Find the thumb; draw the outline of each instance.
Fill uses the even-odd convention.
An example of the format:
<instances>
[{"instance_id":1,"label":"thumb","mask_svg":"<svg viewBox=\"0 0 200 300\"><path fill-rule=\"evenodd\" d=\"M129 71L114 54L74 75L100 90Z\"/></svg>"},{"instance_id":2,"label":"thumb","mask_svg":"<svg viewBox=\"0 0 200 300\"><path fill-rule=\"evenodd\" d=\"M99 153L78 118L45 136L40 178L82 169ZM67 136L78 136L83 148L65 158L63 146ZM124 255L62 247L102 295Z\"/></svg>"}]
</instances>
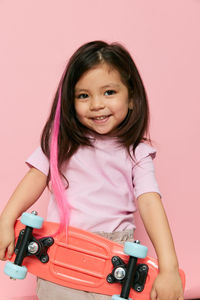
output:
<instances>
[{"instance_id":1,"label":"thumb","mask_svg":"<svg viewBox=\"0 0 200 300\"><path fill-rule=\"evenodd\" d=\"M157 293L155 288L153 286L151 293L151 300L156 300L157 298Z\"/></svg>"}]
</instances>

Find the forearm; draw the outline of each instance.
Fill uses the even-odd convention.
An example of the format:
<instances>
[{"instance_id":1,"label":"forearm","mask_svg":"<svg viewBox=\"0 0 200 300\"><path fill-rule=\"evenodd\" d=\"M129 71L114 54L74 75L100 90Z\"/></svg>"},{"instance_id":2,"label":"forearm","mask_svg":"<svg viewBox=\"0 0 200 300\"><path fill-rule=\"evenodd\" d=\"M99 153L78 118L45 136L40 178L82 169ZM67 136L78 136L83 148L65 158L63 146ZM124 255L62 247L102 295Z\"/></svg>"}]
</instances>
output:
<instances>
[{"instance_id":1,"label":"forearm","mask_svg":"<svg viewBox=\"0 0 200 300\"><path fill-rule=\"evenodd\" d=\"M37 201L37 200L40 196L44 190L46 186L47 177L41 172L35 168L31 168L19 184L9 200L1 215L1 219L10 224L13 225L18 217L26 210Z\"/></svg>"},{"instance_id":2,"label":"forearm","mask_svg":"<svg viewBox=\"0 0 200 300\"><path fill-rule=\"evenodd\" d=\"M170 271L178 269L178 263L175 250L172 236L166 215L160 197L157 193L147 193L142 195L138 199L139 211L145 227L155 249L158 258L160 271Z\"/></svg>"}]
</instances>

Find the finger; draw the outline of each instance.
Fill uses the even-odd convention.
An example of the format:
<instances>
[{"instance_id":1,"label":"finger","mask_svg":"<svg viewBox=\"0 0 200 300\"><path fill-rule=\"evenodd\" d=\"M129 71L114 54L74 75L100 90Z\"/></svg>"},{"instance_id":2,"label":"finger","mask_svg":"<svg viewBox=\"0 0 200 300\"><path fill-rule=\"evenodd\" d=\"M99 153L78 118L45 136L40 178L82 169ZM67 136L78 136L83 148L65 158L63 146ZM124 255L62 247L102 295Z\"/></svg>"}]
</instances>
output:
<instances>
[{"instance_id":1,"label":"finger","mask_svg":"<svg viewBox=\"0 0 200 300\"><path fill-rule=\"evenodd\" d=\"M155 289L153 288L151 292L151 300L157 300L157 293Z\"/></svg>"},{"instance_id":2,"label":"finger","mask_svg":"<svg viewBox=\"0 0 200 300\"><path fill-rule=\"evenodd\" d=\"M0 260L5 260L5 249L0 249Z\"/></svg>"},{"instance_id":3,"label":"finger","mask_svg":"<svg viewBox=\"0 0 200 300\"><path fill-rule=\"evenodd\" d=\"M14 242L12 242L9 246L7 250L7 255L9 259L12 257L14 250Z\"/></svg>"}]
</instances>

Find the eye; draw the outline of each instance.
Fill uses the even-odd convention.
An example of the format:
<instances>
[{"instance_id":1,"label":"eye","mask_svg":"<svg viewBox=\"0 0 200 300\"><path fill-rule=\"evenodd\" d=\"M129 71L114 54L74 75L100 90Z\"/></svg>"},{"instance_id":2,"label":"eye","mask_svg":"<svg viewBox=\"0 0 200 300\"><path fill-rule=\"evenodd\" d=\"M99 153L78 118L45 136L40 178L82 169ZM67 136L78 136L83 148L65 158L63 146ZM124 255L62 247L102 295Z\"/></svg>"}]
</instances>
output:
<instances>
[{"instance_id":1,"label":"eye","mask_svg":"<svg viewBox=\"0 0 200 300\"><path fill-rule=\"evenodd\" d=\"M88 94L84 93L82 93L78 95L77 98L80 99L86 99L88 96Z\"/></svg>"},{"instance_id":2,"label":"eye","mask_svg":"<svg viewBox=\"0 0 200 300\"><path fill-rule=\"evenodd\" d=\"M107 97L108 96L115 94L117 92L114 90L108 90L104 93Z\"/></svg>"}]
</instances>

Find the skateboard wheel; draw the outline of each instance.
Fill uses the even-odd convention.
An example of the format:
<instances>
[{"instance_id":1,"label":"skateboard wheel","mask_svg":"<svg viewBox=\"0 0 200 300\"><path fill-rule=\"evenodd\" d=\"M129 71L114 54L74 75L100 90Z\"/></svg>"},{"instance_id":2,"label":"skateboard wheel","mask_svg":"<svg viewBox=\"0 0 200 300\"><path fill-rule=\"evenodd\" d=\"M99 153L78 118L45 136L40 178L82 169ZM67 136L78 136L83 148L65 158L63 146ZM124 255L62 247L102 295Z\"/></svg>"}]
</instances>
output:
<instances>
[{"instance_id":1,"label":"skateboard wheel","mask_svg":"<svg viewBox=\"0 0 200 300\"><path fill-rule=\"evenodd\" d=\"M118 295L113 295L111 299L112 300L126 300L127 299L123 298ZM128 298L128 299L129 300L133 300L130 298Z\"/></svg>"},{"instance_id":2,"label":"skateboard wheel","mask_svg":"<svg viewBox=\"0 0 200 300\"><path fill-rule=\"evenodd\" d=\"M33 214L27 213L26 212L22 214L21 220L20 220L22 224L23 224L30 227L40 229L42 227L44 219L41 217Z\"/></svg>"},{"instance_id":3,"label":"skateboard wheel","mask_svg":"<svg viewBox=\"0 0 200 300\"><path fill-rule=\"evenodd\" d=\"M147 255L148 248L147 247L136 243L130 242L125 242L124 249L124 253L130 256L133 256L139 258L145 258Z\"/></svg>"},{"instance_id":4,"label":"skateboard wheel","mask_svg":"<svg viewBox=\"0 0 200 300\"><path fill-rule=\"evenodd\" d=\"M14 279L24 279L26 276L27 272L27 268L25 266L21 266L15 265L15 264L11 262L7 262L4 268L4 273L10 277Z\"/></svg>"}]
</instances>

